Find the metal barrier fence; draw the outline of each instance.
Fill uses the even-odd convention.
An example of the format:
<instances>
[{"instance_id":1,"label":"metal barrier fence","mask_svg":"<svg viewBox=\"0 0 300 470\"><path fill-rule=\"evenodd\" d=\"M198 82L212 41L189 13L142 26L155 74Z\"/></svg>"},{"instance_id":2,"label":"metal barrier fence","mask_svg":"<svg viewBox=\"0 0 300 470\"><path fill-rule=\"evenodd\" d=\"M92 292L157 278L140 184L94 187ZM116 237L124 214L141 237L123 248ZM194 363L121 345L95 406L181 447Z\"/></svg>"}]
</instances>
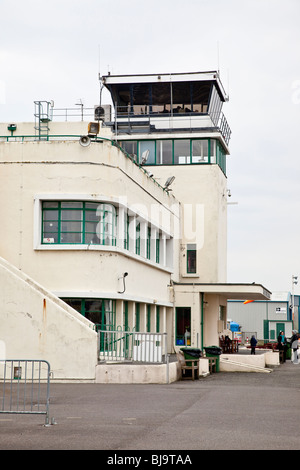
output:
<instances>
[{"instance_id":1,"label":"metal barrier fence","mask_svg":"<svg viewBox=\"0 0 300 470\"><path fill-rule=\"evenodd\" d=\"M55 424L53 417L51 424L49 415L50 387L50 366L48 362L43 360L0 360L0 383L2 383L2 392L0 413L17 414L38 414L45 415L45 426Z\"/></svg>"},{"instance_id":2,"label":"metal barrier fence","mask_svg":"<svg viewBox=\"0 0 300 470\"><path fill-rule=\"evenodd\" d=\"M112 331L102 330L98 330L99 346L99 359L109 361L122 361L127 360L132 361L154 363L167 363L167 333L148 333L132 332L121 330Z\"/></svg>"}]
</instances>

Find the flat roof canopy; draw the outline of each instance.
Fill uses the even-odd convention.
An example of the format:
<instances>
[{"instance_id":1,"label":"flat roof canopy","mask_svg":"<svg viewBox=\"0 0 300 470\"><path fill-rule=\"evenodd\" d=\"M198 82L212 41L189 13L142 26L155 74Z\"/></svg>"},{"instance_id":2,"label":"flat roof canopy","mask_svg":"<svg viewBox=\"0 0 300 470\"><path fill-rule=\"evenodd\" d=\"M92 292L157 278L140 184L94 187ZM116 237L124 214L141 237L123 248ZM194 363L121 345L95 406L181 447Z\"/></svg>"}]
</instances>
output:
<instances>
[{"instance_id":1,"label":"flat roof canopy","mask_svg":"<svg viewBox=\"0 0 300 470\"><path fill-rule=\"evenodd\" d=\"M192 286L196 287L199 292L210 294L215 294L225 296L228 300L232 299L247 300L271 300L271 292L260 284L240 284L222 283L218 284L200 283L175 283L174 281L174 286Z\"/></svg>"},{"instance_id":2,"label":"flat roof canopy","mask_svg":"<svg viewBox=\"0 0 300 470\"><path fill-rule=\"evenodd\" d=\"M225 92L217 71L209 71L207 72L175 73L151 74L121 75L107 75L100 77L103 84L110 89L118 88L121 86L132 84L136 85L149 84L167 84L174 83L172 84L181 83L198 83L200 87L201 82L205 87L209 84L214 83L223 102L224 101L228 101L228 97Z\"/></svg>"}]
</instances>

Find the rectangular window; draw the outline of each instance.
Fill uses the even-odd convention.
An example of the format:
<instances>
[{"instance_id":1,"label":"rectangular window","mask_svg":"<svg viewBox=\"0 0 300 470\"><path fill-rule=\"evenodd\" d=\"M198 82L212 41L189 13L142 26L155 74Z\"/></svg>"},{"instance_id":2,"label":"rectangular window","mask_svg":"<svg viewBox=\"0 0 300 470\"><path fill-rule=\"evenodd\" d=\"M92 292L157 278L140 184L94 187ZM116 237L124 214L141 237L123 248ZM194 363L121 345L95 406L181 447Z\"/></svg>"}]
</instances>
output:
<instances>
[{"instance_id":1,"label":"rectangular window","mask_svg":"<svg viewBox=\"0 0 300 470\"><path fill-rule=\"evenodd\" d=\"M187 345L187 346L191 344L190 338L191 316L191 308L189 307L177 307L176 310L176 345Z\"/></svg>"},{"instance_id":2,"label":"rectangular window","mask_svg":"<svg viewBox=\"0 0 300 470\"><path fill-rule=\"evenodd\" d=\"M138 332L140 331L140 303L136 303L135 306L135 331Z\"/></svg>"},{"instance_id":3,"label":"rectangular window","mask_svg":"<svg viewBox=\"0 0 300 470\"><path fill-rule=\"evenodd\" d=\"M190 147L190 140L175 140L174 143L174 164L189 164L190 162L190 152L191 154Z\"/></svg>"},{"instance_id":4,"label":"rectangular window","mask_svg":"<svg viewBox=\"0 0 300 470\"><path fill-rule=\"evenodd\" d=\"M127 331L129 330L128 313L128 301L124 301L124 330Z\"/></svg>"},{"instance_id":5,"label":"rectangular window","mask_svg":"<svg viewBox=\"0 0 300 470\"><path fill-rule=\"evenodd\" d=\"M124 151L135 161L137 161L137 141L124 141L120 143Z\"/></svg>"},{"instance_id":6,"label":"rectangular window","mask_svg":"<svg viewBox=\"0 0 300 470\"><path fill-rule=\"evenodd\" d=\"M116 301L108 299L73 299L69 298L67 299L63 298L62 300L80 313L85 317L95 324L97 330L115 330L116 314Z\"/></svg>"},{"instance_id":7,"label":"rectangular window","mask_svg":"<svg viewBox=\"0 0 300 470\"><path fill-rule=\"evenodd\" d=\"M160 259L160 238L159 233L157 233L156 244L156 263L158 263L159 265Z\"/></svg>"},{"instance_id":8,"label":"rectangular window","mask_svg":"<svg viewBox=\"0 0 300 470\"><path fill-rule=\"evenodd\" d=\"M172 165L173 161L173 151L172 140L158 140L157 143L157 147L156 164Z\"/></svg>"},{"instance_id":9,"label":"rectangular window","mask_svg":"<svg viewBox=\"0 0 300 470\"><path fill-rule=\"evenodd\" d=\"M156 309L156 332L159 333L160 331L160 308L157 304Z\"/></svg>"},{"instance_id":10,"label":"rectangular window","mask_svg":"<svg viewBox=\"0 0 300 470\"><path fill-rule=\"evenodd\" d=\"M194 244L188 244L187 247L187 273L189 273L193 274L197 272L196 259L196 245Z\"/></svg>"},{"instance_id":11,"label":"rectangular window","mask_svg":"<svg viewBox=\"0 0 300 470\"><path fill-rule=\"evenodd\" d=\"M124 248L128 250L129 250L129 215L127 214L125 214L124 221Z\"/></svg>"},{"instance_id":12,"label":"rectangular window","mask_svg":"<svg viewBox=\"0 0 300 470\"><path fill-rule=\"evenodd\" d=\"M142 164L154 165L155 163L155 141L140 141L139 144L139 163Z\"/></svg>"},{"instance_id":13,"label":"rectangular window","mask_svg":"<svg viewBox=\"0 0 300 470\"><path fill-rule=\"evenodd\" d=\"M150 261L151 255L151 227L148 227L147 230L147 250L146 255L147 259L149 259Z\"/></svg>"},{"instance_id":14,"label":"rectangular window","mask_svg":"<svg viewBox=\"0 0 300 470\"><path fill-rule=\"evenodd\" d=\"M56 244L91 244L112 245L116 245L116 210L114 206L110 204L101 204L92 202L66 201L59 202L53 201L44 201L42 204L42 243L47 244L53 243Z\"/></svg>"},{"instance_id":15,"label":"rectangular window","mask_svg":"<svg viewBox=\"0 0 300 470\"><path fill-rule=\"evenodd\" d=\"M135 250L137 255L140 255L140 224L139 222L136 226L136 250Z\"/></svg>"},{"instance_id":16,"label":"rectangular window","mask_svg":"<svg viewBox=\"0 0 300 470\"><path fill-rule=\"evenodd\" d=\"M151 305L147 305L147 332L150 332L151 330Z\"/></svg>"},{"instance_id":17,"label":"rectangular window","mask_svg":"<svg viewBox=\"0 0 300 470\"><path fill-rule=\"evenodd\" d=\"M208 148L208 140L193 140L192 143L192 163L208 163L209 161Z\"/></svg>"}]
</instances>

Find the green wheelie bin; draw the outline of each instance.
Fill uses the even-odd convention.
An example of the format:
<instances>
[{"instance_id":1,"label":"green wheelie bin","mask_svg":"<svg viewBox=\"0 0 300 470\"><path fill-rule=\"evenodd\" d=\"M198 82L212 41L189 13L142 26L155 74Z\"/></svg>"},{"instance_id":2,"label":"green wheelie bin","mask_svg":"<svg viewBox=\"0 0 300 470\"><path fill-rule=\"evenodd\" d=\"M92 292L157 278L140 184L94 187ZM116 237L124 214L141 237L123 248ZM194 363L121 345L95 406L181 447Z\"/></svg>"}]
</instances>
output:
<instances>
[{"instance_id":1,"label":"green wheelie bin","mask_svg":"<svg viewBox=\"0 0 300 470\"><path fill-rule=\"evenodd\" d=\"M220 360L220 356L222 352L222 350L220 347L216 346L210 346L208 347L204 347L205 353L206 353L206 357L212 357L216 358L216 372L219 372L220 368L219 364Z\"/></svg>"}]
</instances>

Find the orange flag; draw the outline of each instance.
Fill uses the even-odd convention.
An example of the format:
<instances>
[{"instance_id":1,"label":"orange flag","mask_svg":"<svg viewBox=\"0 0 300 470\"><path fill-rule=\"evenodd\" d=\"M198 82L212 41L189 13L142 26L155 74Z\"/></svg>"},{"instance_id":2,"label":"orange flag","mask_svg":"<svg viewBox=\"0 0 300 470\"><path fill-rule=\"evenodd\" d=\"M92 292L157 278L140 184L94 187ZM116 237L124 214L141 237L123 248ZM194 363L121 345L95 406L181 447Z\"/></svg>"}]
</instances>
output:
<instances>
[{"instance_id":1,"label":"orange flag","mask_svg":"<svg viewBox=\"0 0 300 470\"><path fill-rule=\"evenodd\" d=\"M250 303L255 301L254 300L247 300L242 303L246 304Z\"/></svg>"}]
</instances>

